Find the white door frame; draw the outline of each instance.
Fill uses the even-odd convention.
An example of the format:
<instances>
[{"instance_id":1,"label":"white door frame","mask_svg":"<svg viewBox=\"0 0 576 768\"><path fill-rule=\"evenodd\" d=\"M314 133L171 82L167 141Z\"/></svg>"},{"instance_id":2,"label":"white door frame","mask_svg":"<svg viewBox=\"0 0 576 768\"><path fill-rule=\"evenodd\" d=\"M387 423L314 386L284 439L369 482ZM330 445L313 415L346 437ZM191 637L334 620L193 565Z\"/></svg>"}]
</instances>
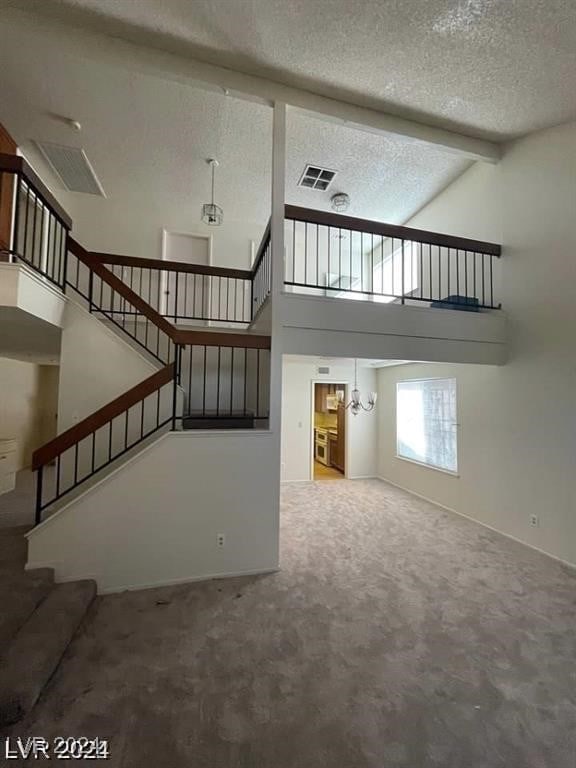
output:
<instances>
[{"instance_id":1,"label":"white door frame","mask_svg":"<svg viewBox=\"0 0 576 768\"><path fill-rule=\"evenodd\" d=\"M213 265L213 235L204 233L187 231L175 230L162 228L161 249L161 260L168 260L166 255L168 235L178 235L186 237L192 237L202 239L208 241L208 265ZM162 296L160 313L166 315L167 306L166 305L166 293L168 289L167 282L167 273L163 272L161 279L161 288ZM210 311L211 297L209 293L208 298L208 315Z\"/></svg>"},{"instance_id":2,"label":"white door frame","mask_svg":"<svg viewBox=\"0 0 576 768\"><path fill-rule=\"evenodd\" d=\"M310 457L309 478L310 482L314 480L314 456L315 452L314 437L315 392L315 385L324 383L329 384L343 384L345 388L345 402L347 402L350 384L350 380L346 377L340 377L332 378L313 379L311 382L311 403L309 433L310 437ZM345 468L344 477L348 479L349 469L349 409L346 409L345 414Z\"/></svg>"}]
</instances>

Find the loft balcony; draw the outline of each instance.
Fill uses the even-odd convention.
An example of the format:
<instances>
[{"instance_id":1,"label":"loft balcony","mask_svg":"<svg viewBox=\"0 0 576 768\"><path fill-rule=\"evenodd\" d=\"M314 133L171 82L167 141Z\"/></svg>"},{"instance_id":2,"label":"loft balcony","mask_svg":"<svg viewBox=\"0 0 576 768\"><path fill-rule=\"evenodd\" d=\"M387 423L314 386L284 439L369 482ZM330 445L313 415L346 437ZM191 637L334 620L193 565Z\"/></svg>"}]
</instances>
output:
<instances>
[{"instance_id":1,"label":"loft balcony","mask_svg":"<svg viewBox=\"0 0 576 768\"><path fill-rule=\"evenodd\" d=\"M506 362L506 318L500 304L500 245L292 206L286 206L284 284L279 315L283 330L283 348L286 352L317 355L338 355L495 364Z\"/></svg>"}]
</instances>

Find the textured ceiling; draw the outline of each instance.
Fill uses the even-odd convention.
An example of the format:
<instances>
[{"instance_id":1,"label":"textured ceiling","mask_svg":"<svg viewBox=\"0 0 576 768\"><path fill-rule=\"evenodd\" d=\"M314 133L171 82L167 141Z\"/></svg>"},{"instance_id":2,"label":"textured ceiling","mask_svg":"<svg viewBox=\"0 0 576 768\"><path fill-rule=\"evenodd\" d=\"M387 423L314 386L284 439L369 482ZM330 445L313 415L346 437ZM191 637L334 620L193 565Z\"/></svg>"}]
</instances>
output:
<instances>
[{"instance_id":1,"label":"textured ceiling","mask_svg":"<svg viewBox=\"0 0 576 768\"><path fill-rule=\"evenodd\" d=\"M32 29L0 28L0 120L12 134L33 164L46 172L46 164L32 142L40 139L84 148L102 184L108 199L121 208L127 200L141 207L142 218L150 215L151 207L168 201L189 201L191 210L210 198L210 170L205 161L212 156L220 161L216 179L217 200L232 219L264 223L269 215L272 114L268 107L226 97L221 94L188 87L80 58L61 40L42 37ZM77 133L63 119L64 115L82 123L82 133ZM59 182L51 178L57 190Z\"/></svg>"},{"instance_id":2,"label":"textured ceiling","mask_svg":"<svg viewBox=\"0 0 576 768\"><path fill-rule=\"evenodd\" d=\"M576 118L576 3L572 0L354 0L193 0L43 0L42 10L57 7L81 23L162 48L185 52L199 59L266 76L293 85L489 138L503 139ZM40 9L39 2L12 0L13 4Z\"/></svg>"},{"instance_id":3,"label":"textured ceiling","mask_svg":"<svg viewBox=\"0 0 576 768\"><path fill-rule=\"evenodd\" d=\"M287 137L287 154L286 199L288 203L311 208L330 210L330 197L337 192L346 192L350 197L350 207L346 214L400 225L470 165L469 161L420 143L411 142L393 137L380 136L325 122L291 111L288 118ZM307 163L338 171L328 190L320 191L298 186L298 182Z\"/></svg>"},{"instance_id":4,"label":"textured ceiling","mask_svg":"<svg viewBox=\"0 0 576 768\"><path fill-rule=\"evenodd\" d=\"M209 194L209 171L204 159L215 156L220 162L216 180L216 200L224 207L228 220L254 222L264 227L270 212L270 183L272 111L267 107L134 72L81 57L69 39L27 26L0 26L0 118L38 168L46 168L32 141L42 140L80 146L86 150L107 195L108 204L118 205L118 217L127 199L146 217L167 200L182 201L198 210ZM401 224L466 167L469 162L421 143L371 134L310 118L290 109L288 123L286 199L288 203L323 209L329 208L329 197L336 191L346 191L352 199L349 214ZM305 163L321 164L340 172L328 192L317 192L296 187ZM61 119L65 115L82 123L82 133L77 133ZM99 202L89 200L97 212Z\"/></svg>"}]
</instances>

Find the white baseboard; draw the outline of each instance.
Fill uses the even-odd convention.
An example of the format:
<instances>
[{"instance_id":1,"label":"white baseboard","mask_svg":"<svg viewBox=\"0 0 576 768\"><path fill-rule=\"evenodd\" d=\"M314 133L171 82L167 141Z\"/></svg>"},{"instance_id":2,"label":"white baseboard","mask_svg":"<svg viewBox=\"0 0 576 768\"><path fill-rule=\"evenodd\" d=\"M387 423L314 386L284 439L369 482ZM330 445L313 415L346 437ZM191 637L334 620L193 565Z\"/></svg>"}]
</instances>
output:
<instances>
[{"instance_id":1,"label":"white baseboard","mask_svg":"<svg viewBox=\"0 0 576 768\"><path fill-rule=\"evenodd\" d=\"M395 487L451 513L458 515L489 530L556 561L572 569L576 570L576 563L572 563L555 555L494 527L482 521L427 497L401 485L381 476L376 476L379 480Z\"/></svg>"},{"instance_id":2,"label":"white baseboard","mask_svg":"<svg viewBox=\"0 0 576 768\"><path fill-rule=\"evenodd\" d=\"M182 584L230 578L271 574L280 571L279 567L274 568L256 569L228 572L220 572L203 575L186 576L173 579L160 580L153 582L146 582L135 584L120 585L102 588L98 587L98 595L113 594L128 591L137 591L164 587L175 586ZM57 577L55 581L57 584L85 580L95 580L98 584L98 577L93 574L87 574L62 577ZM25 570L31 570L43 568L50 568L56 571L61 564L45 562L31 564L26 564Z\"/></svg>"}]
</instances>

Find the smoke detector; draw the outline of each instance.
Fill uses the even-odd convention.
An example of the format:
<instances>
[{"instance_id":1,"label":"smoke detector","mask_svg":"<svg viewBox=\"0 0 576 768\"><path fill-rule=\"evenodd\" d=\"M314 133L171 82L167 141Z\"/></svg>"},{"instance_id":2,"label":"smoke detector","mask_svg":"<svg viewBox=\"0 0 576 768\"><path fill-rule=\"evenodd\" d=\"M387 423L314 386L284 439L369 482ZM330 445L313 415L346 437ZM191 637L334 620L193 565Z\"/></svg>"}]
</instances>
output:
<instances>
[{"instance_id":1,"label":"smoke detector","mask_svg":"<svg viewBox=\"0 0 576 768\"><path fill-rule=\"evenodd\" d=\"M344 212L349 208L350 204L350 199L348 194L344 193L335 193L331 198L331 206L334 211L339 212Z\"/></svg>"}]
</instances>

